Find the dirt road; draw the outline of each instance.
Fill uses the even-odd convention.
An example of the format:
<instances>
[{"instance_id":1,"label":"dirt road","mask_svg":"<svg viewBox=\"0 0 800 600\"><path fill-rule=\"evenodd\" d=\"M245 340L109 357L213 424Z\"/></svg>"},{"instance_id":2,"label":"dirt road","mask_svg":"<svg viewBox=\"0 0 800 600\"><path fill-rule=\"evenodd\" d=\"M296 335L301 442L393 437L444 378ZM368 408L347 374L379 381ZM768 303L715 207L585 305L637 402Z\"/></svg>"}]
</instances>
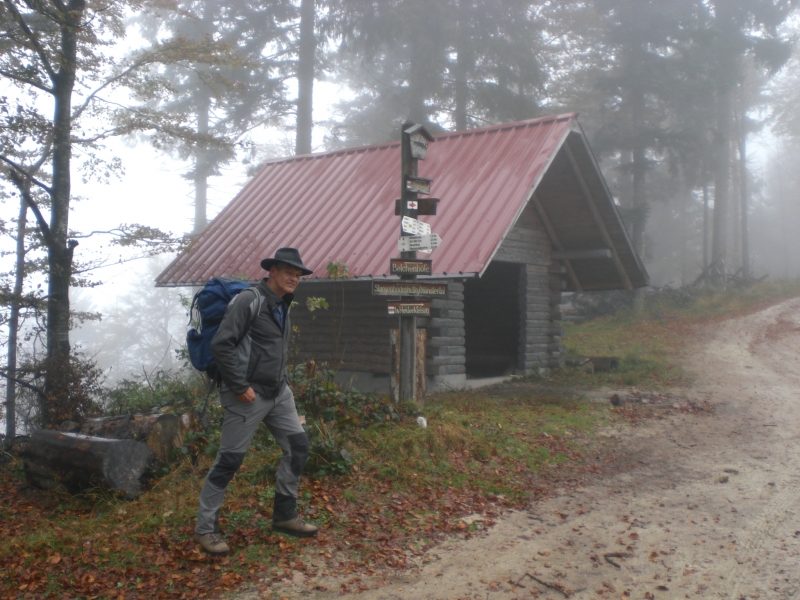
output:
<instances>
[{"instance_id":1,"label":"dirt road","mask_svg":"<svg viewBox=\"0 0 800 600\"><path fill-rule=\"evenodd\" d=\"M576 599L709 598L800 598L800 335L800 299L791 300L756 314L717 325L698 349L689 366L698 375L694 387L680 393L697 401L707 401L715 408L710 414L678 414L642 425L606 430L630 468L535 505L531 510L506 516L483 535L467 540L453 540L430 551L419 566L358 595L358 599L451 599L572 598ZM341 598L336 580L326 582L329 592L312 591L313 582L297 582L273 593L292 598Z\"/></svg>"}]
</instances>

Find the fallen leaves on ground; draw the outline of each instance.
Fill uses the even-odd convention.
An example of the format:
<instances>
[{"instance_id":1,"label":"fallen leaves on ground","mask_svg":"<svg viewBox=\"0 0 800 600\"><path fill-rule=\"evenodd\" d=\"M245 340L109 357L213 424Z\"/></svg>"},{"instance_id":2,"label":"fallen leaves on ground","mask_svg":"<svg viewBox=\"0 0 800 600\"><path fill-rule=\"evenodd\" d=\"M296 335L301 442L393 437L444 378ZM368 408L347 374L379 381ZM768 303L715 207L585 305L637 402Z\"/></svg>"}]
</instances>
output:
<instances>
[{"instance_id":1,"label":"fallen leaves on ground","mask_svg":"<svg viewBox=\"0 0 800 600\"><path fill-rule=\"evenodd\" d=\"M192 539L193 520L158 509L157 514L167 525L151 530L130 519L132 508L108 511L101 519L92 507L70 508L70 498L30 488L7 467L0 468L0 534L6 545L0 552L0 598L76 598L175 599L214 598L247 582L267 589L276 585L305 585L306 579L324 574L355 578L342 583L342 593L354 593L367 589L357 577L406 567L411 557L418 557L448 536L472 537L479 528L490 527L504 510L526 506L534 497L542 497L555 479L555 469L534 476L521 460L494 456L488 481L513 481L522 493L511 499L468 484L457 488L418 483L402 486L400 493L391 478L367 468L344 477L304 480L305 517L324 525L316 539L296 540L270 533L271 510L251 498L226 500L220 526L233 550L228 557L212 557L199 551ZM536 444L547 448L552 457L559 453L578 461L581 454L563 439L545 434L533 436ZM455 470L467 468L466 452L452 452L448 461ZM368 499L348 500L347 489L370 489ZM232 523L226 518L243 509L253 509L252 517ZM37 527L49 531L45 543L31 540L30 531ZM462 517L480 514L467 525ZM261 550L261 556L249 556L254 549ZM99 520L89 527L85 520Z\"/></svg>"}]
</instances>

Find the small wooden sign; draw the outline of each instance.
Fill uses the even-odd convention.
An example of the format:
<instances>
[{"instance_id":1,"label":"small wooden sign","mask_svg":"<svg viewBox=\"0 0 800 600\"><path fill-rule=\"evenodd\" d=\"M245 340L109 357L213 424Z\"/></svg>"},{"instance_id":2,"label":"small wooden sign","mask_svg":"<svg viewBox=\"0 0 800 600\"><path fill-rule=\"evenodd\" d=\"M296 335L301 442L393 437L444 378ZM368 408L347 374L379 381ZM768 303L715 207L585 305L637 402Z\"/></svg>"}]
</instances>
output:
<instances>
[{"instance_id":1,"label":"small wooden sign","mask_svg":"<svg viewBox=\"0 0 800 600\"><path fill-rule=\"evenodd\" d=\"M422 199L415 200L416 208L409 208L409 210L417 210L418 215L437 215L437 207L439 200L438 198L420 198ZM401 199L395 199L395 215L400 216L401 214Z\"/></svg>"},{"instance_id":2,"label":"small wooden sign","mask_svg":"<svg viewBox=\"0 0 800 600\"><path fill-rule=\"evenodd\" d=\"M410 146L412 157L413 158L421 160L425 160L427 155L428 141L422 133L415 133L410 135Z\"/></svg>"},{"instance_id":3,"label":"small wooden sign","mask_svg":"<svg viewBox=\"0 0 800 600\"><path fill-rule=\"evenodd\" d=\"M393 302L391 301L387 303L389 316L430 316L430 302L425 301L413 302Z\"/></svg>"},{"instance_id":4,"label":"small wooden sign","mask_svg":"<svg viewBox=\"0 0 800 600\"><path fill-rule=\"evenodd\" d=\"M447 285L443 284L422 282L406 281L373 281L372 291L373 295L380 296L401 296L424 297L435 297L442 298L446 297L447 291Z\"/></svg>"},{"instance_id":5,"label":"small wooden sign","mask_svg":"<svg viewBox=\"0 0 800 600\"><path fill-rule=\"evenodd\" d=\"M407 175L405 178L405 189L408 191L413 193L430 194L431 184L433 180L424 178Z\"/></svg>"},{"instance_id":6,"label":"small wooden sign","mask_svg":"<svg viewBox=\"0 0 800 600\"><path fill-rule=\"evenodd\" d=\"M390 274L395 275L413 274L416 275L432 275L432 260L426 259L410 260L412 259L390 259Z\"/></svg>"},{"instance_id":7,"label":"small wooden sign","mask_svg":"<svg viewBox=\"0 0 800 600\"><path fill-rule=\"evenodd\" d=\"M412 158L416 159L425 160L429 142L435 141L433 137L424 126L417 124L404 131L405 134L409 136L410 142L410 147Z\"/></svg>"}]
</instances>

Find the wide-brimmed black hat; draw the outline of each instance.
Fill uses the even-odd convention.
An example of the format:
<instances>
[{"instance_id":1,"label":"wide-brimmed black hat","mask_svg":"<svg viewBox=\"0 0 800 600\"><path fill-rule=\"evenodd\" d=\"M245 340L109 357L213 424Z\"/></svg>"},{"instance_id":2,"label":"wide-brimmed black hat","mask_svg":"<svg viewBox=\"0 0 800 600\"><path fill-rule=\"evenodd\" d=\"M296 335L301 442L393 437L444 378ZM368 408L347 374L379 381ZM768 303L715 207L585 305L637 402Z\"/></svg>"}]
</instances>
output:
<instances>
[{"instance_id":1,"label":"wide-brimmed black hat","mask_svg":"<svg viewBox=\"0 0 800 600\"><path fill-rule=\"evenodd\" d=\"M302 262L299 251L295 248L285 247L287 248L279 248L276 252L274 258L266 258L262 260L260 264L263 269L268 271L273 264L280 263L284 263L301 270L301 276L311 275L313 271L306 268Z\"/></svg>"}]
</instances>

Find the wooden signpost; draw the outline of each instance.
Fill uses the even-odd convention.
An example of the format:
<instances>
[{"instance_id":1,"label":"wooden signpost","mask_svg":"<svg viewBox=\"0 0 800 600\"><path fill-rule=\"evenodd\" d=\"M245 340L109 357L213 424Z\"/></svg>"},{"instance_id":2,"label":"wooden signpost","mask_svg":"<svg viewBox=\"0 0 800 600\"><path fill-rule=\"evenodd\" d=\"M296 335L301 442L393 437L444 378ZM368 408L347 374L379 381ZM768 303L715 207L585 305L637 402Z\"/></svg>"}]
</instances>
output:
<instances>
[{"instance_id":1,"label":"wooden signpost","mask_svg":"<svg viewBox=\"0 0 800 600\"><path fill-rule=\"evenodd\" d=\"M430 194L432 181L418 176L417 161L426 159L429 144L434 139L423 126L408 122L403 125L401 149L401 198L396 203L396 212L401 218L401 230L398 246L400 259L391 259L390 271L400 276L401 282L373 282L373 294L380 295L423 297L446 297L446 284L415 282L418 274L432 275L432 262L417 260L417 251L430 252L441 244L439 236L432 232L429 225L416 219L421 214L436 214L437 199L418 200L418 194ZM398 316L400 321L399 340L399 401L421 401L417 396L417 345L416 316L430 316L430 301L390 301L387 308L389 315Z\"/></svg>"}]
</instances>

